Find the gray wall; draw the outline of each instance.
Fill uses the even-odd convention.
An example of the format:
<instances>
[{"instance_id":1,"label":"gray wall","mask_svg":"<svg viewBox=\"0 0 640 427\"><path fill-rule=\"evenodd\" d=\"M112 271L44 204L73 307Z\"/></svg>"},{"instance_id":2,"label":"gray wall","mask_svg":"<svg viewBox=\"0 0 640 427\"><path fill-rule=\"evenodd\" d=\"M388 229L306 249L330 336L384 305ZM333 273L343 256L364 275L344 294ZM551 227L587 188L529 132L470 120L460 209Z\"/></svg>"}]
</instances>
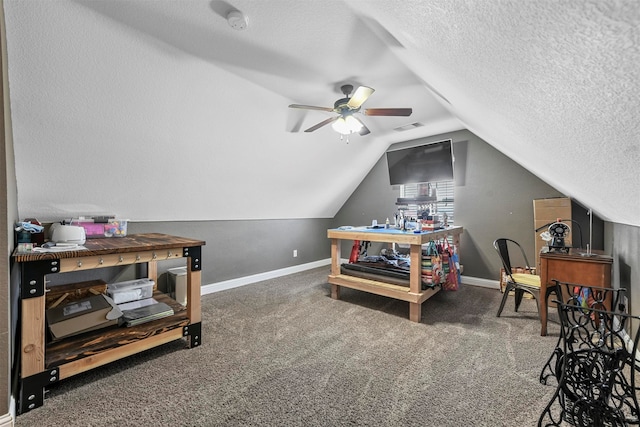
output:
<instances>
[{"instance_id":1,"label":"gray wall","mask_svg":"<svg viewBox=\"0 0 640 427\"><path fill-rule=\"evenodd\" d=\"M130 222L128 230L130 234L152 232L171 234L204 240L202 285L206 285L330 258L330 248L326 233L327 229L344 225L370 225L372 218L382 222L388 217L392 219L396 209L395 201L399 194L399 186L390 186L385 155L383 155L333 219L172 222ZM466 276L497 280L500 264L492 247L493 240L498 237L510 237L522 243L527 250L529 259L534 260L533 199L564 196L531 174L469 131L459 131L419 140L395 144L391 148L400 148L418 143L427 143L451 138L454 144L455 172L456 224L464 226L465 230L461 240L461 256ZM110 277L100 277L109 282L115 277L123 281L137 273L129 271L103 272ZM178 265L183 265L181 261L159 263L159 273ZM342 257L348 257L351 242L343 242ZM377 253L382 245L373 244L369 253ZM293 257L293 249L298 250L298 257ZM574 202L574 212L581 208Z\"/></svg>"},{"instance_id":2,"label":"gray wall","mask_svg":"<svg viewBox=\"0 0 640 427\"><path fill-rule=\"evenodd\" d=\"M331 219L299 219L293 220L212 221L190 222L159 222L129 223L127 233L164 233L204 240L206 244L202 249L202 284L205 285L326 259L330 257L330 246L327 237L327 229L331 227ZM159 264L159 273L174 266L167 261ZM298 256L293 258L293 250L297 250Z\"/></svg>"},{"instance_id":3,"label":"gray wall","mask_svg":"<svg viewBox=\"0 0 640 427\"><path fill-rule=\"evenodd\" d=\"M613 282L612 286L616 288L626 288L629 296L630 306L630 311L635 314L640 316L640 227L607 222L605 225L605 251L613 255L614 260L613 269Z\"/></svg>"},{"instance_id":4,"label":"gray wall","mask_svg":"<svg viewBox=\"0 0 640 427\"><path fill-rule=\"evenodd\" d=\"M469 131L463 130L414 141L409 141L393 145L393 149L417 144L452 139L455 159L454 171L455 179L455 224L465 227L461 240L460 256L465 275L480 278L498 280L501 265L492 245L497 237L509 237L519 242L526 248L528 259L534 260L533 199L564 196ZM372 219L383 220L387 217L392 217L396 209L395 201L399 194L399 186L393 187L389 185L386 157L382 157L374 167L335 217L334 225L368 225ZM342 246L343 258L348 248Z\"/></svg>"},{"instance_id":5,"label":"gray wall","mask_svg":"<svg viewBox=\"0 0 640 427\"><path fill-rule=\"evenodd\" d=\"M384 154L333 219L176 222L134 222L129 224L128 233L158 232L206 240L203 250L203 285L234 279L329 258L330 248L326 233L327 229L343 225L370 225L372 218L382 222L388 217L392 219L396 209L395 201L399 194L399 186L389 186L386 158ZM527 249L529 258L533 259L534 243L532 199L564 196L531 174L469 131L458 132L422 139L417 142L426 143L450 138L454 141L455 170L456 224L466 227L461 242L461 257L467 276L497 280L500 264L492 247L493 240L498 237L510 237L522 243ZM348 257L351 243L345 242L342 248L342 257ZM160 273L176 265L167 262L159 264ZM397 144L392 149L416 144L415 140ZM373 245L369 253L376 253L380 246ZM293 249L298 250L298 258L293 257Z\"/></svg>"}]
</instances>

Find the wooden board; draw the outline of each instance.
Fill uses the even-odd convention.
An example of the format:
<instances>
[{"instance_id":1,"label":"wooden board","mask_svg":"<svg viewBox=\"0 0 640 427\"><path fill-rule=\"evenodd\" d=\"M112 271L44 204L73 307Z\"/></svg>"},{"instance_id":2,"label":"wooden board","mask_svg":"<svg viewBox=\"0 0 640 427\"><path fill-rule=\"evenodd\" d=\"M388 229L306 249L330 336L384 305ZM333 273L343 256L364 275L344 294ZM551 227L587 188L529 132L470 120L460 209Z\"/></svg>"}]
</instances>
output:
<instances>
[{"instance_id":1,"label":"wooden board","mask_svg":"<svg viewBox=\"0 0 640 427\"><path fill-rule=\"evenodd\" d=\"M101 255L131 253L143 251L149 252L173 249L173 250L185 247L203 246L206 242L199 240L157 233L146 233L121 237L88 239L83 246L88 250L69 251L50 253L31 252L25 253L14 251L13 257L16 262L27 262L40 260L73 258L97 256Z\"/></svg>"},{"instance_id":2,"label":"wooden board","mask_svg":"<svg viewBox=\"0 0 640 427\"><path fill-rule=\"evenodd\" d=\"M46 309L51 308L52 304L56 303L61 304L66 304L70 302L89 297L98 294L106 294L107 284L104 280L92 280L90 281L80 282L53 286L47 289L45 296L46 304L45 302ZM64 299L60 300L62 296Z\"/></svg>"},{"instance_id":3,"label":"wooden board","mask_svg":"<svg viewBox=\"0 0 640 427\"><path fill-rule=\"evenodd\" d=\"M45 297L36 297L38 298L23 299L21 303L23 312L32 313L28 322L21 322L20 326L21 330L21 344L22 348L21 369L21 377L27 377L43 371L45 363Z\"/></svg>"},{"instance_id":4,"label":"wooden board","mask_svg":"<svg viewBox=\"0 0 640 427\"><path fill-rule=\"evenodd\" d=\"M439 288L428 289L419 293L412 293L407 287L369 279L361 278L348 275L341 274L337 275L330 275L328 279L329 283L371 293L396 299L408 302L420 304L432 296L440 290Z\"/></svg>"},{"instance_id":5,"label":"wooden board","mask_svg":"<svg viewBox=\"0 0 640 427\"><path fill-rule=\"evenodd\" d=\"M378 242L397 243L413 245L423 245L430 241L435 240L451 235L460 235L463 231L463 227L459 226L455 226L440 230L430 231L424 231L420 233L415 233L411 231L404 232L400 230L390 229L371 229L364 227L359 227L347 230L333 229L328 229L328 238L332 238L346 240L356 240Z\"/></svg>"}]
</instances>

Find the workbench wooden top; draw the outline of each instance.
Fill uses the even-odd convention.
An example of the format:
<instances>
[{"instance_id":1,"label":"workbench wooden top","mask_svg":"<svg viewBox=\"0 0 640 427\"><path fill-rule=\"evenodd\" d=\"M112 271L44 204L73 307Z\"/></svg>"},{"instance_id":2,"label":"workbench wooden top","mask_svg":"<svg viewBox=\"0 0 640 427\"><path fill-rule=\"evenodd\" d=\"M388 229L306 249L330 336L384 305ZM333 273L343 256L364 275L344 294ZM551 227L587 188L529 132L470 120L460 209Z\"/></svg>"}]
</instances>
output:
<instances>
[{"instance_id":1,"label":"workbench wooden top","mask_svg":"<svg viewBox=\"0 0 640 427\"><path fill-rule=\"evenodd\" d=\"M55 259L73 258L120 253L126 253L142 251L150 251L177 248L201 246L205 245L205 241L183 237L176 236L158 233L147 233L143 234L136 234L120 237L87 239L84 246L87 250L74 250L58 252L18 252L16 248L13 254L14 261L19 262L29 262L42 260Z\"/></svg>"},{"instance_id":2,"label":"workbench wooden top","mask_svg":"<svg viewBox=\"0 0 640 427\"><path fill-rule=\"evenodd\" d=\"M348 229L328 229L328 238L342 239L347 240L366 240L370 241L383 242L413 244L425 244L432 240L438 239L450 235L457 235L463 232L463 226L455 226L431 231L423 231L417 234L413 230L405 231L393 228L381 228L355 227Z\"/></svg>"}]
</instances>

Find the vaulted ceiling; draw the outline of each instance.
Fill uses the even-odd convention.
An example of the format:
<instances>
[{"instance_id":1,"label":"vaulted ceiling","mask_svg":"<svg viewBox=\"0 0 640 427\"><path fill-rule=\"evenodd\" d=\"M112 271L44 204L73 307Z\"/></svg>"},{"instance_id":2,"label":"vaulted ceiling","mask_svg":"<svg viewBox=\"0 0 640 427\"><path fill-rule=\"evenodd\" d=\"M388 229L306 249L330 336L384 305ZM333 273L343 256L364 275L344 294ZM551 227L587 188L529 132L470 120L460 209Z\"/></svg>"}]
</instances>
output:
<instances>
[{"instance_id":1,"label":"vaulted ceiling","mask_svg":"<svg viewBox=\"0 0 640 427\"><path fill-rule=\"evenodd\" d=\"M499 1L454 0L412 1L273 0L37 1L4 0L11 110L20 215L56 219L82 213L112 213L135 220L182 220L332 217L391 143L467 128L548 183L610 221L640 226L640 88L640 3L633 0ZM327 125L309 134L304 130L332 116L331 112L288 109L290 103L332 107L344 83L370 86L376 90L363 107L412 107L411 117L361 117L372 134L343 139ZM244 31L233 29L225 19L231 10L241 11L249 23Z\"/></svg>"}]
</instances>

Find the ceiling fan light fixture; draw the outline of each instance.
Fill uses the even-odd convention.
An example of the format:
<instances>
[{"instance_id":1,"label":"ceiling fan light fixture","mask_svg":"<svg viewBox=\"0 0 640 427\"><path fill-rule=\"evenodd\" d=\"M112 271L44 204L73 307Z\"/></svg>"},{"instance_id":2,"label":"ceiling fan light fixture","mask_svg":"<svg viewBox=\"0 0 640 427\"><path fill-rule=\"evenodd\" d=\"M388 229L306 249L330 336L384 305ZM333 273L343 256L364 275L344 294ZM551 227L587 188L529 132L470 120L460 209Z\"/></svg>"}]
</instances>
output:
<instances>
[{"instance_id":1,"label":"ceiling fan light fixture","mask_svg":"<svg viewBox=\"0 0 640 427\"><path fill-rule=\"evenodd\" d=\"M346 117L340 117L333 122L332 126L335 131L341 134L346 135L359 132L362 128L362 123L351 115L347 115Z\"/></svg>"}]
</instances>

